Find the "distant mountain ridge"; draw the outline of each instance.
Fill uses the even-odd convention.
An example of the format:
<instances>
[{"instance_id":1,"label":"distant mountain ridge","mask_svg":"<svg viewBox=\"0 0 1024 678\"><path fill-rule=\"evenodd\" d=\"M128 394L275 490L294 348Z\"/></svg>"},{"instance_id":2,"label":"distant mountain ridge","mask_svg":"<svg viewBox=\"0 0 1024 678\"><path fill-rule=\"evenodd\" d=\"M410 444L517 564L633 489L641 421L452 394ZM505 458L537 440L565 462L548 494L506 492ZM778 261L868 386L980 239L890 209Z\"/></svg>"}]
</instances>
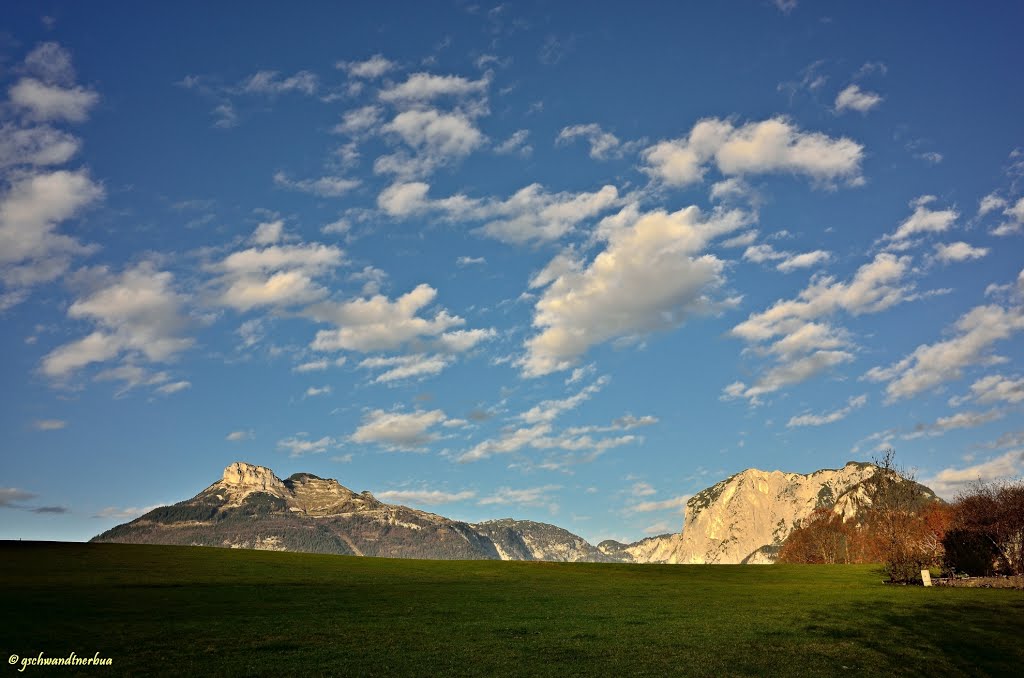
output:
<instances>
[{"instance_id":1,"label":"distant mountain ridge","mask_svg":"<svg viewBox=\"0 0 1024 678\"><path fill-rule=\"evenodd\" d=\"M563 528L539 522L505 519L468 523L409 507L381 502L368 492L356 493L334 480L299 472L282 481L268 468L237 461L226 468L221 478L191 499L154 510L92 538L96 542L170 544L295 551L398 558L538 560L573 562L676 563L772 563L785 538L816 508L824 506L851 520L870 504L869 481L881 469L871 464L851 462L841 469L802 474L747 469L696 494L686 504L683 533L659 535L628 544L606 539L596 546ZM921 493L935 497L928 488L921 486Z\"/></svg>"}]
</instances>

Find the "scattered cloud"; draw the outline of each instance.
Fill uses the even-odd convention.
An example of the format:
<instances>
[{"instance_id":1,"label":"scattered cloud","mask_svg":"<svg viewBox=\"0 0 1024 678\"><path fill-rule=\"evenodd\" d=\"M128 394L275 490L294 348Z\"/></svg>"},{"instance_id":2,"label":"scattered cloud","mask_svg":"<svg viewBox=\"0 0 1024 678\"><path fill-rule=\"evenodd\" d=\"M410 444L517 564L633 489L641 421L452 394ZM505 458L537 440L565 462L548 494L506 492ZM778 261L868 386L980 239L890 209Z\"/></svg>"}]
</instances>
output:
<instances>
[{"instance_id":1,"label":"scattered cloud","mask_svg":"<svg viewBox=\"0 0 1024 678\"><path fill-rule=\"evenodd\" d=\"M299 434L299 435L280 440L277 444L278 449L290 451L289 457L299 457L308 454L318 454L326 452L328 450L339 446L339 442L333 438L326 436L316 440L309 440L307 434Z\"/></svg>"},{"instance_id":2,"label":"scattered cloud","mask_svg":"<svg viewBox=\"0 0 1024 678\"><path fill-rule=\"evenodd\" d=\"M68 422L58 419L38 419L33 421L32 425L34 429L41 431L47 431L60 430L66 428Z\"/></svg>"},{"instance_id":3,"label":"scattered cloud","mask_svg":"<svg viewBox=\"0 0 1024 678\"><path fill-rule=\"evenodd\" d=\"M391 451L420 451L439 437L433 429L448 419L442 410L404 412L400 411L386 411L377 409L368 412L364 415L362 423L350 437L350 442L374 444Z\"/></svg>"},{"instance_id":4,"label":"scattered cloud","mask_svg":"<svg viewBox=\"0 0 1024 678\"><path fill-rule=\"evenodd\" d=\"M721 173L728 176L770 173L789 173L806 175L820 185L831 186L841 180L854 186L862 183L860 164L863 158L863 145L847 138L832 138L822 133L802 131L786 118L776 117L760 122L753 122L737 127L731 121L711 118L699 121L686 137L657 143L643 151L645 163L643 170L653 178L671 186L683 186L702 181L709 163L713 163Z\"/></svg>"},{"instance_id":5,"label":"scattered cloud","mask_svg":"<svg viewBox=\"0 0 1024 678\"><path fill-rule=\"evenodd\" d=\"M850 84L839 93L835 100L834 107L837 114L850 110L856 111L863 114L875 108L882 103L883 98L876 93L862 90L857 84Z\"/></svg>"},{"instance_id":6,"label":"scattered cloud","mask_svg":"<svg viewBox=\"0 0 1024 678\"><path fill-rule=\"evenodd\" d=\"M978 259L985 257L989 252L988 248L972 246L965 242L960 241L951 243L935 243L935 258L942 262L946 263L959 262Z\"/></svg>"},{"instance_id":7,"label":"scattered cloud","mask_svg":"<svg viewBox=\"0 0 1024 678\"><path fill-rule=\"evenodd\" d=\"M938 495L948 499L953 499L958 492L968 489L972 483L1017 478L1024 476L1024 450L1017 449L984 462L960 468L950 467L944 469L929 477L922 479L923 483L934 490Z\"/></svg>"},{"instance_id":8,"label":"scattered cloud","mask_svg":"<svg viewBox=\"0 0 1024 678\"><path fill-rule=\"evenodd\" d=\"M477 494L473 491L448 492L437 490L422 489L418 490L392 490L375 493L376 498L386 502L403 504L422 505L436 505L454 503L475 498Z\"/></svg>"},{"instance_id":9,"label":"scattered cloud","mask_svg":"<svg viewBox=\"0 0 1024 678\"><path fill-rule=\"evenodd\" d=\"M371 57L362 61L341 61L336 64L337 68L345 71L352 77L366 79L370 80L378 78L397 68L397 64L380 54L376 54Z\"/></svg>"},{"instance_id":10,"label":"scattered cloud","mask_svg":"<svg viewBox=\"0 0 1024 678\"><path fill-rule=\"evenodd\" d=\"M255 436L251 430L237 430L229 433L225 438L228 442L240 442L252 439Z\"/></svg>"},{"instance_id":11,"label":"scattered cloud","mask_svg":"<svg viewBox=\"0 0 1024 678\"><path fill-rule=\"evenodd\" d=\"M545 288L535 305L533 323L538 332L526 341L526 354L520 362L524 376L536 377L571 368L592 346L608 341L636 339L652 332L678 327L691 315L713 310L717 306L709 294L722 283L724 261L700 251L714 238L746 225L751 216L738 210L704 213L692 206L673 213L658 211L642 214L633 206L601 221L594 235L605 247L590 263L575 259L571 252L563 252L558 274L534 278L534 284Z\"/></svg>"},{"instance_id":12,"label":"scattered cloud","mask_svg":"<svg viewBox=\"0 0 1024 678\"><path fill-rule=\"evenodd\" d=\"M0 488L0 508L24 508L21 504L26 501L30 501L38 496L37 494L16 488Z\"/></svg>"},{"instance_id":13,"label":"scattered cloud","mask_svg":"<svg viewBox=\"0 0 1024 678\"><path fill-rule=\"evenodd\" d=\"M951 398L949 402L950 406L955 407L972 400L979 403L988 404L1002 402L1013 404L1024 402L1024 378L1009 378L999 374L992 374L977 380L970 386L970 393L964 396Z\"/></svg>"},{"instance_id":14,"label":"scattered cloud","mask_svg":"<svg viewBox=\"0 0 1024 678\"><path fill-rule=\"evenodd\" d=\"M808 413L791 417L787 424L787 427L821 426L839 421L847 417L851 412L864 406L867 402L867 394L849 398L846 406L828 413L818 415Z\"/></svg>"},{"instance_id":15,"label":"scattered cloud","mask_svg":"<svg viewBox=\"0 0 1024 678\"><path fill-rule=\"evenodd\" d=\"M887 367L874 367L863 376L870 381L885 382L888 403L915 396L923 392L932 390L944 383L960 379L965 368L975 365L992 365L1003 361L989 351L993 345L1024 329L1024 309L1013 307L1007 309L996 305L982 305L972 309L957 320L952 329L955 334L952 338L931 344L922 344L906 357Z\"/></svg>"}]
</instances>

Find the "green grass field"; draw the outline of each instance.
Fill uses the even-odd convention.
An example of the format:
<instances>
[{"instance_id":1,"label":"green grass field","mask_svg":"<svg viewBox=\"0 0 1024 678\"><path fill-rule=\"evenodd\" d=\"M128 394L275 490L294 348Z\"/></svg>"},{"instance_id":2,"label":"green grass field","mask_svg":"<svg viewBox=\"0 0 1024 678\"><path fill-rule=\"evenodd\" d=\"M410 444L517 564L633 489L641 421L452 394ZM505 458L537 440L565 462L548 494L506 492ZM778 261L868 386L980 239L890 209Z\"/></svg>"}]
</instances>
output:
<instances>
[{"instance_id":1,"label":"green grass field","mask_svg":"<svg viewBox=\"0 0 1024 678\"><path fill-rule=\"evenodd\" d=\"M152 674L195 675L668 675L1021 675L1024 665L1024 591L887 586L873 566L651 566L473 561L413 561L183 547L3 542L0 548L3 653L24 656L100 655L113 658L113 666L81 670L91 675ZM24 673L74 675L75 669L30 667Z\"/></svg>"}]
</instances>

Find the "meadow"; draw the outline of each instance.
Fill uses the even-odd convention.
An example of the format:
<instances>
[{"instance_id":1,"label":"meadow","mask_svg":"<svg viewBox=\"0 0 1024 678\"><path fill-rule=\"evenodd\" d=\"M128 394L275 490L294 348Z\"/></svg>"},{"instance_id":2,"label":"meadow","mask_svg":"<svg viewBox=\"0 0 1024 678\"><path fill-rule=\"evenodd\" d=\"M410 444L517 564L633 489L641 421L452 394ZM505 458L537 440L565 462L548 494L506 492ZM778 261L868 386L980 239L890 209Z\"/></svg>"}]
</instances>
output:
<instances>
[{"instance_id":1,"label":"meadow","mask_svg":"<svg viewBox=\"0 0 1024 678\"><path fill-rule=\"evenodd\" d=\"M28 666L23 675L41 671L66 675L453 675L627 675L748 676L833 675L1019 675L1024 663L1024 591L886 586L878 566L674 566L473 561L397 560L172 546L1 542L0 551L1 650L7 655L100 656L113 658L113 666L51 669Z\"/></svg>"}]
</instances>

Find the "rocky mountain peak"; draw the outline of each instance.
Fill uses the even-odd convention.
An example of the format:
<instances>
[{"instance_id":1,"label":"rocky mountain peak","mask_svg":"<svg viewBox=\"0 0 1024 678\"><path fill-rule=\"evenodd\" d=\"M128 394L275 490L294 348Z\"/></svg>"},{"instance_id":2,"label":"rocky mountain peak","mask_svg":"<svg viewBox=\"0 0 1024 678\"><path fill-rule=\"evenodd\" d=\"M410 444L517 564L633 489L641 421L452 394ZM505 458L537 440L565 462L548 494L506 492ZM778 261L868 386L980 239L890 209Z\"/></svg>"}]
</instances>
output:
<instances>
[{"instance_id":1,"label":"rocky mountain peak","mask_svg":"<svg viewBox=\"0 0 1024 678\"><path fill-rule=\"evenodd\" d=\"M234 462L225 468L222 478L222 483L235 489L254 491L262 491L278 495L282 493L287 493L284 483L268 468L243 462Z\"/></svg>"}]
</instances>

